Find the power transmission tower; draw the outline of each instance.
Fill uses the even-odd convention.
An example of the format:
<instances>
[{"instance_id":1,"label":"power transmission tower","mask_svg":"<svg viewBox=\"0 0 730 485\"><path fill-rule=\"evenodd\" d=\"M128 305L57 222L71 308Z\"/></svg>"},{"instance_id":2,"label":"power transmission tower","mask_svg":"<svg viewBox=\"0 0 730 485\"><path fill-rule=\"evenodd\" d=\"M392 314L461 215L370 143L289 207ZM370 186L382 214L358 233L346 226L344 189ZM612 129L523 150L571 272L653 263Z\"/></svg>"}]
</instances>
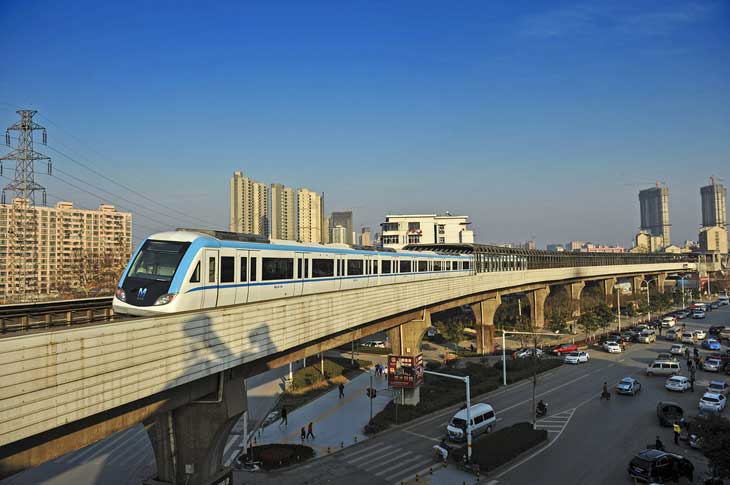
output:
<instances>
[{"instance_id":1,"label":"power transmission tower","mask_svg":"<svg viewBox=\"0 0 730 485\"><path fill-rule=\"evenodd\" d=\"M33 110L17 110L21 120L6 129L6 145L11 146L11 132L17 132L17 147L7 155L0 157L0 176L3 172L2 160L15 160L14 178L2 189L2 204L6 204L6 191L13 194L8 220L7 242L8 252L5 285L5 298L11 297L15 300L26 301L37 296L39 288L38 273L39 248L38 243L38 225L35 204L35 192L42 192L42 204L46 204L46 189L35 182L34 161L45 160L48 164L48 174L51 174L51 159L33 149L33 131L42 131L42 143L46 144L47 136L45 128L34 122L33 117L37 111Z\"/></svg>"}]
</instances>

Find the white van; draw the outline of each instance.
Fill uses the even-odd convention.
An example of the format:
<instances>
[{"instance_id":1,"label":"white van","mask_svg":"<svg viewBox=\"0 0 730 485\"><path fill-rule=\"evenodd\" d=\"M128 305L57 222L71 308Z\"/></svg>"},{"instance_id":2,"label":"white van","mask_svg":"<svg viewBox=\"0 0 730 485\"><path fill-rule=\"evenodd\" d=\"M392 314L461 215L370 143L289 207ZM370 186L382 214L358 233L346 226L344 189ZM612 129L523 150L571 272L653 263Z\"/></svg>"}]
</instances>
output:
<instances>
[{"instance_id":1,"label":"white van","mask_svg":"<svg viewBox=\"0 0 730 485\"><path fill-rule=\"evenodd\" d=\"M661 323L662 327L665 328L670 328L676 325L676 318L671 316L666 316L668 317L664 317Z\"/></svg>"},{"instance_id":2,"label":"white van","mask_svg":"<svg viewBox=\"0 0 730 485\"><path fill-rule=\"evenodd\" d=\"M665 360L657 360L652 363L647 367L646 372L647 376L656 375L677 375L680 371L680 365L677 361Z\"/></svg>"},{"instance_id":3,"label":"white van","mask_svg":"<svg viewBox=\"0 0 730 485\"><path fill-rule=\"evenodd\" d=\"M490 404L480 403L470 406L471 428L472 438L484 432L490 432L496 424L496 418L494 410ZM455 441L466 441L466 436L467 410L464 408L457 412L452 418L447 426L447 433L450 440Z\"/></svg>"}]
</instances>

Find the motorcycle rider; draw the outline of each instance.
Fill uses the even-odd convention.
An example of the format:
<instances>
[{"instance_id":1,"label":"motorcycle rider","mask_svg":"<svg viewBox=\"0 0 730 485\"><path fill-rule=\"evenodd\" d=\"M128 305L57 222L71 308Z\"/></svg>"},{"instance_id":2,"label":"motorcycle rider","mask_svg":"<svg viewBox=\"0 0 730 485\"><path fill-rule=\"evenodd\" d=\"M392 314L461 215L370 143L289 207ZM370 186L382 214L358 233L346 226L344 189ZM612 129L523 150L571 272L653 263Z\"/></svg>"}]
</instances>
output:
<instances>
[{"instance_id":1,"label":"motorcycle rider","mask_svg":"<svg viewBox=\"0 0 730 485\"><path fill-rule=\"evenodd\" d=\"M538 415L544 415L547 411L547 407L546 402L545 404L543 400L540 400L537 405L536 410Z\"/></svg>"}]
</instances>

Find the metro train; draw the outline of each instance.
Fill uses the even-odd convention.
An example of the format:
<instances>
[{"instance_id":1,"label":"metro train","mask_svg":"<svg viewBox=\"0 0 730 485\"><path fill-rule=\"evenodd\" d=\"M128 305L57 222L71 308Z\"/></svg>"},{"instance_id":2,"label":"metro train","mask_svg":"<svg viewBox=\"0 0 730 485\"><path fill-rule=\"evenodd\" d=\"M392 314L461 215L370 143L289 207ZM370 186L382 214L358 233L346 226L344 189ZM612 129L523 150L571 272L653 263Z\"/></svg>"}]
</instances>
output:
<instances>
[{"instance_id":1,"label":"metro train","mask_svg":"<svg viewBox=\"0 0 730 485\"><path fill-rule=\"evenodd\" d=\"M287 241L272 241L219 231L177 230L152 235L144 241L133 255L121 277L113 302L114 313L119 314L145 316L211 308L319 293L457 276L474 272L473 255L448 255L425 251L378 251L338 244L310 244Z\"/></svg>"}]
</instances>

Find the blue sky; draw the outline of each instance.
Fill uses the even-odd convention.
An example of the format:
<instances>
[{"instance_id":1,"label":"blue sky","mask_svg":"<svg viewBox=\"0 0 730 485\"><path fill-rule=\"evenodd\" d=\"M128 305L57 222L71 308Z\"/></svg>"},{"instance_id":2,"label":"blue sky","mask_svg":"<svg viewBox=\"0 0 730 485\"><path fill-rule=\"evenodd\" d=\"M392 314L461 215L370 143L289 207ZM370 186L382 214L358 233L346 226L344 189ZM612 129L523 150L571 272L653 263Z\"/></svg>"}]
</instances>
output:
<instances>
[{"instance_id":1,"label":"blue sky","mask_svg":"<svg viewBox=\"0 0 730 485\"><path fill-rule=\"evenodd\" d=\"M668 183L674 243L695 238L700 219L699 187L713 174L730 183L730 7L724 2L633 1L629 2L225 2L91 2L25 2L4 0L0 17L0 125L12 124L17 107L34 107L49 131L49 149L60 177L76 176L90 192L135 211L136 237L170 226L210 224L225 229L228 221L227 179L238 169L256 179L326 192L327 211L353 208L357 225L377 226L386 213L450 211L470 215L479 242L522 241L534 236L540 244L571 239L628 244L639 224L637 191L659 180ZM38 176L51 195L94 207L100 200L47 176ZM114 185L59 154L56 149L167 206L162 207Z\"/></svg>"}]
</instances>

